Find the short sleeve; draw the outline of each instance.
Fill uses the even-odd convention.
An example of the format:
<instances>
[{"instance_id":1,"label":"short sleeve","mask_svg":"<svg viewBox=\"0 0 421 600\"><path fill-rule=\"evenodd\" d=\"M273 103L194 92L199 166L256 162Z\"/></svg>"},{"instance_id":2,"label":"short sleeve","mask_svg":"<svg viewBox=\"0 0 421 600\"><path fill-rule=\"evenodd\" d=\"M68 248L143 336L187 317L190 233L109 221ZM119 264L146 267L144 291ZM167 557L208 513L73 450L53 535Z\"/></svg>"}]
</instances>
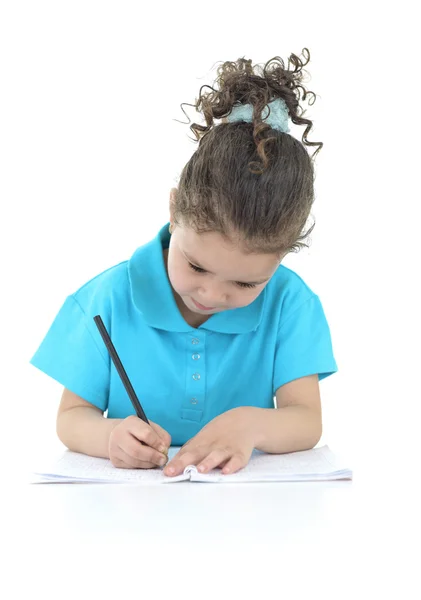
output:
<instances>
[{"instance_id":1,"label":"short sleeve","mask_svg":"<svg viewBox=\"0 0 421 600\"><path fill-rule=\"evenodd\" d=\"M92 315L86 313L73 296L68 296L54 320L40 346L29 362L71 391L104 411L108 408L110 372L110 365L107 350L98 331ZM101 315L107 327L107 324L102 314Z\"/></svg>"},{"instance_id":2,"label":"short sleeve","mask_svg":"<svg viewBox=\"0 0 421 600\"><path fill-rule=\"evenodd\" d=\"M318 373L319 381L334 373L338 370L333 353L330 329L321 303L317 295L313 295L282 322L279 327L274 366L273 393L281 386L293 380Z\"/></svg>"}]
</instances>

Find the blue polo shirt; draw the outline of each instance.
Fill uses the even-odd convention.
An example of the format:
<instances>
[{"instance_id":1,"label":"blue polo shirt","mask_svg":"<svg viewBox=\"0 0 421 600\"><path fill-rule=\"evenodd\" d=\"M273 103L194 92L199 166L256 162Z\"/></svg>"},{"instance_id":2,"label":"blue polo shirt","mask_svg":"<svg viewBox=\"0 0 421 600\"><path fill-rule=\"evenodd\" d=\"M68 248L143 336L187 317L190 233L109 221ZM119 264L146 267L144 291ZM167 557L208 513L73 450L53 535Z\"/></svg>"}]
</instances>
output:
<instances>
[{"instance_id":1,"label":"blue polo shirt","mask_svg":"<svg viewBox=\"0 0 421 600\"><path fill-rule=\"evenodd\" d=\"M216 416L234 407L245 406L273 408L275 391L290 380L317 373L320 380L338 370L333 354L329 328L320 300L295 272L281 265L258 297L248 306L214 314L196 329L185 321L177 307L165 268L163 250L169 246L170 235L167 223L156 237L136 250L131 258L106 270L89 281L74 293L68 296L30 362L65 387L107 413L108 418L122 418L136 414L92 317L100 314L148 419L157 423L170 433L173 445L182 445Z\"/></svg>"}]
</instances>

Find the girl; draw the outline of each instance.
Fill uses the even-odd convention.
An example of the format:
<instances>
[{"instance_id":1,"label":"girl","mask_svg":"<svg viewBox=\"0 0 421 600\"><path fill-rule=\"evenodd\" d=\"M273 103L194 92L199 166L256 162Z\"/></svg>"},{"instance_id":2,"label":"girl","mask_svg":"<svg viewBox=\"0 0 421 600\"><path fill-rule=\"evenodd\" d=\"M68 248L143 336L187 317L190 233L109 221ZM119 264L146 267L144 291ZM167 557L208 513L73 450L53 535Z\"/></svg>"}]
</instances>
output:
<instances>
[{"instance_id":1,"label":"girl","mask_svg":"<svg viewBox=\"0 0 421 600\"><path fill-rule=\"evenodd\" d=\"M299 89L308 94L301 84L302 68L309 62L309 51L304 48L305 63L292 53L287 68L277 56L260 69L245 58L221 64L215 84L206 94L201 91L194 108L202 110L207 126L191 124L199 146L182 171L178 186L170 192L170 220L150 242L138 248L130 259L103 271L67 298L30 363L64 385L57 418L57 435L70 450L110 459L114 466L125 468L150 468L166 464L168 445L184 446L163 470L167 476L180 474L187 465L195 464L202 473L220 467L223 473L232 473L246 466L254 448L269 453L284 453L312 448L321 438L322 426L319 381L337 370L328 326L320 300L297 274L280 264L284 256L307 245L303 242L314 226L303 232L314 200L314 171L312 161L323 144L306 140L313 123L299 116ZM138 419L92 318L101 315L151 425ZM301 142L289 134L288 119L298 125L307 125ZM311 159L305 146L319 146Z\"/></svg>"}]
</instances>

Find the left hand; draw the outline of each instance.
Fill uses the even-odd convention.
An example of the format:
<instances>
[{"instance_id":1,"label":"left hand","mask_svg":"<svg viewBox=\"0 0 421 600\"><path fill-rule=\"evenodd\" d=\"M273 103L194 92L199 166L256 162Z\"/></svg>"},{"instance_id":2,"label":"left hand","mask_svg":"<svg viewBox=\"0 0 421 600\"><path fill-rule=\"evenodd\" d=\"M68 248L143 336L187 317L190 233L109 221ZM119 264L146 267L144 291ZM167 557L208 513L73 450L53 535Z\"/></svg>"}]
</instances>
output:
<instances>
[{"instance_id":1,"label":"left hand","mask_svg":"<svg viewBox=\"0 0 421 600\"><path fill-rule=\"evenodd\" d=\"M217 467L221 467L223 474L231 474L246 466L257 443L258 429L257 407L239 407L230 410L218 416L211 421L195 436L182 447L177 454L165 467L163 471L165 475L174 476L181 474L188 465L196 465L200 473L205 473Z\"/></svg>"}]
</instances>

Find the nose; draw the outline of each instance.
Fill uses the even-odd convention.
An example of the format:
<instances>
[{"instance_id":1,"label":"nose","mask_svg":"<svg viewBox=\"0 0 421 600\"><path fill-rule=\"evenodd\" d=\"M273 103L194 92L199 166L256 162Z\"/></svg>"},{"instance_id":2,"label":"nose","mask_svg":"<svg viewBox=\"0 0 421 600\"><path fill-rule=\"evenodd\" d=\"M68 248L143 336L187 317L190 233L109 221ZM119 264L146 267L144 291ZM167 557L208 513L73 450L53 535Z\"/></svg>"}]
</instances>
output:
<instances>
[{"instance_id":1,"label":"nose","mask_svg":"<svg viewBox=\"0 0 421 600\"><path fill-rule=\"evenodd\" d=\"M227 295L223 292L219 292L216 290L203 290L199 297L198 301L204 306L213 308L226 305L227 300Z\"/></svg>"}]
</instances>

